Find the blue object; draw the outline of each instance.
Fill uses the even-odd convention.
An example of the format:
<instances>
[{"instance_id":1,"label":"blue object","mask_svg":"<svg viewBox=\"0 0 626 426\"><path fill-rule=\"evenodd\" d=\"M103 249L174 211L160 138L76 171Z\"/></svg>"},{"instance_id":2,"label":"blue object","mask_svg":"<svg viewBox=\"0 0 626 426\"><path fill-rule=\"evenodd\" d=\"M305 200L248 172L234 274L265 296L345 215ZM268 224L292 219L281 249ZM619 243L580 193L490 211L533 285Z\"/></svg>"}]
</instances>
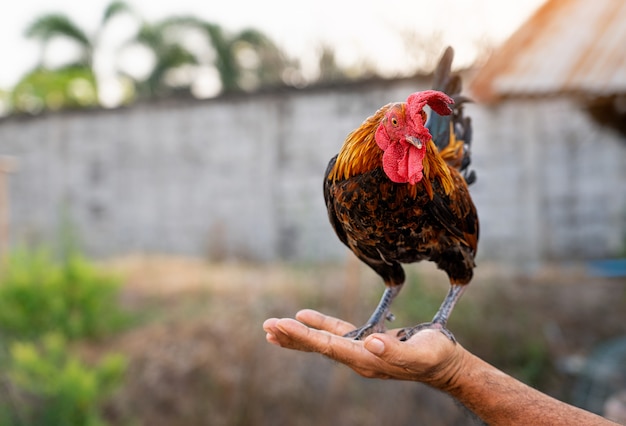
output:
<instances>
[{"instance_id":1,"label":"blue object","mask_svg":"<svg viewBox=\"0 0 626 426\"><path fill-rule=\"evenodd\" d=\"M589 274L593 276L606 277L626 277L626 258L622 259L607 259L591 261L588 264L588 270Z\"/></svg>"}]
</instances>

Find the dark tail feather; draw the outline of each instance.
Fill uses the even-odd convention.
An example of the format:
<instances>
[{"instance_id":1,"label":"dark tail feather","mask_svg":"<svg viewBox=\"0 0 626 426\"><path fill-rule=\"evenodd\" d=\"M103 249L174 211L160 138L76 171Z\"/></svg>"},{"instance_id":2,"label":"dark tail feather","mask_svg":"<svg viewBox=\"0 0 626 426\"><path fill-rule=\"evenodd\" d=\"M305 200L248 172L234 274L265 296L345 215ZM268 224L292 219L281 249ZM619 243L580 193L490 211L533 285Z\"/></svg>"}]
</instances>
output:
<instances>
[{"instance_id":1,"label":"dark tail feather","mask_svg":"<svg viewBox=\"0 0 626 426\"><path fill-rule=\"evenodd\" d=\"M462 158L457 166L468 184L473 183L476 179L476 175L473 170L469 171L469 166L471 162L471 149L472 133L471 118L463 116L463 108L464 104L472 101L461 94L462 88L462 78L458 75L451 75L451 67L454 56L454 51L451 47L447 47L442 56L434 72L432 89L442 91L454 99L453 114L448 116L442 116L432 111L426 124L433 138L433 140L440 152L446 148L450 142L450 123L452 122L456 140L463 140L463 149Z\"/></svg>"},{"instance_id":2,"label":"dark tail feather","mask_svg":"<svg viewBox=\"0 0 626 426\"><path fill-rule=\"evenodd\" d=\"M448 81L450 77L451 66L453 61L454 55L454 51L451 47L447 47L444 52L434 72L432 87L432 89L444 92L450 96L454 93L447 92Z\"/></svg>"}]
</instances>

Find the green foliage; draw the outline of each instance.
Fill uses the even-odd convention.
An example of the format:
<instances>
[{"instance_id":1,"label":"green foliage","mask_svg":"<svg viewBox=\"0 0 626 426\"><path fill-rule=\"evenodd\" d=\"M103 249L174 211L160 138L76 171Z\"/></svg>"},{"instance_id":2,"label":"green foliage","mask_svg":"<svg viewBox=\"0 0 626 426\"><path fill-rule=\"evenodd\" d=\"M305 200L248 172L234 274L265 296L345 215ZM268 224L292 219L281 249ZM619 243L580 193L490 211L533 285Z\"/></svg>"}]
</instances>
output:
<instances>
[{"instance_id":1,"label":"green foliage","mask_svg":"<svg viewBox=\"0 0 626 426\"><path fill-rule=\"evenodd\" d=\"M187 49L183 45L180 40L181 26L177 19L173 21L165 21L154 24L144 23L137 34L135 42L145 47L152 53L155 60L155 64L146 80L137 84L138 93L143 96L154 97L163 95L174 90L165 82L168 72L185 65L194 65L198 64L198 59Z\"/></svg>"},{"instance_id":2,"label":"green foliage","mask_svg":"<svg viewBox=\"0 0 626 426\"><path fill-rule=\"evenodd\" d=\"M19 399L33 399L37 404L19 404L12 414L7 412L0 416L0 423L9 420L13 423L56 425L101 425L105 424L99 412L99 406L121 383L126 367L126 360L121 355L108 355L95 366L88 366L70 353L65 339L59 334L47 334L41 340L40 344L29 342L16 342L11 345L10 350L7 376L15 387L21 390Z\"/></svg>"},{"instance_id":3,"label":"green foliage","mask_svg":"<svg viewBox=\"0 0 626 426\"><path fill-rule=\"evenodd\" d=\"M104 8L98 27L93 31L88 31L63 13L46 13L33 19L24 32L25 37L37 41L41 47L41 54L35 69L27 73L13 90L11 97L4 100L0 97L0 116L15 112L20 113L37 114L43 111L127 104L139 98L152 98L181 94L205 97L225 93L253 91L263 87L292 86L299 87L315 81L338 81L367 76L374 73L371 65L359 64L348 69L337 65L333 49L326 46L318 55L320 73L317 78L308 77L299 60L290 57L265 34L253 28L232 32L215 23L202 20L192 16L173 16L154 22L146 21L124 1L114 0ZM136 35L116 47L115 55L125 54L126 49L139 47L152 56L153 63L146 75L138 76L130 70L116 65L109 76L102 76L110 81L113 76L121 92L119 97L106 91L98 93L94 67L111 23L117 16L129 16L137 26ZM77 53L61 67L50 64L48 52L52 41L58 39L68 41L77 46Z\"/></svg>"},{"instance_id":4,"label":"green foliage","mask_svg":"<svg viewBox=\"0 0 626 426\"><path fill-rule=\"evenodd\" d=\"M15 86L12 96L12 102L15 112L37 113L45 109L54 110L69 108L80 108L98 105L97 89L95 77L91 69L80 66L71 66L59 70L37 69L28 74Z\"/></svg>"},{"instance_id":5,"label":"green foliage","mask_svg":"<svg viewBox=\"0 0 626 426\"><path fill-rule=\"evenodd\" d=\"M117 302L120 280L116 277L104 273L77 254L71 254L61 263L54 262L45 251L28 251L22 250L11 254L7 262L8 266L0 276L0 333L20 337L35 338L49 332L58 332L70 339L95 338L120 328L126 319Z\"/></svg>"},{"instance_id":6,"label":"green foliage","mask_svg":"<svg viewBox=\"0 0 626 426\"><path fill-rule=\"evenodd\" d=\"M74 23L66 15L55 13L57 14L50 14L39 17L28 26L24 34L29 38L33 38L48 42L51 38L61 36L74 40L82 46L90 47L89 37L85 33L85 32Z\"/></svg>"},{"instance_id":7,"label":"green foliage","mask_svg":"<svg viewBox=\"0 0 626 426\"><path fill-rule=\"evenodd\" d=\"M0 389L0 425L105 425L100 413L100 404L121 384L126 368L126 359L119 355L107 355L96 365L85 364L74 353L68 343L80 339L101 337L118 329L126 323L127 317L118 306L120 279L103 272L74 251L70 251L61 262L54 261L47 251L41 250L17 250L8 257L5 268L0 271L0 382L7 384Z\"/></svg>"},{"instance_id":8,"label":"green foliage","mask_svg":"<svg viewBox=\"0 0 626 426\"><path fill-rule=\"evenodd\" d=\"M126 13L132 14L133 12L129 5L122 1L113 1L106 7L102 17L102 24L104 25L116 16Z\"/></svg>"},{"instance_id":9,"label":"green foliage","mask_svg":"<svg viewBox=\"0 0 626 426\"><path fill-rule=\"evenodd\" d=\"M10 111L12 107L11 97L11 93L8 91L0 89L0 117L7 115Z\"/></svg>"}]
</instances>

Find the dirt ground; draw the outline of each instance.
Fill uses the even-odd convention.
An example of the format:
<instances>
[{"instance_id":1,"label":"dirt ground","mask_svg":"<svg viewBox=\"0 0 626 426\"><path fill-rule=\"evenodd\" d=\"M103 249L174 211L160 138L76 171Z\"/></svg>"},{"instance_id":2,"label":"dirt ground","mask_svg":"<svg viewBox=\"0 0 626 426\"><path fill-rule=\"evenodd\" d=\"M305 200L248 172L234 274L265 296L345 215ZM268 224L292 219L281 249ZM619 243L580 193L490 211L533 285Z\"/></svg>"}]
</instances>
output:
<instances>
[{"instance_id":1,"label":"dirt ground","mask_svg":"<svg viewBox=\"0 0 626 426\"><path fill-rule=\"evenodd\" d=\"M366 319L383 289L376 275L352 259L341 265L263 265L232 263L211 264L198 259L176 257L135 255L106 262L105 266L124 276L123 304L139 318L134 326L120 335L85 347L85 353L95 357L109 351L124 353L130 361L126 384L107 407L107 417L116 424L185 425L355 425L404 424L461 425L481 423L448 397L421 384L362 379L344 367L316 355L289 352L266 344L261 325L265 318L291 316L301 308L312 307L357 323ZM598 344L626 335L626 280L590 277L582 266L546 267L530 276L513 276L495 265L481 265L448 325L462 345L502 369L560 399L585 401L574 393L586 361ZM396 327L429 320L447 291L447 277L429 264L409 266L409 280L398 300Z\"/></svg>"}]
</instances>

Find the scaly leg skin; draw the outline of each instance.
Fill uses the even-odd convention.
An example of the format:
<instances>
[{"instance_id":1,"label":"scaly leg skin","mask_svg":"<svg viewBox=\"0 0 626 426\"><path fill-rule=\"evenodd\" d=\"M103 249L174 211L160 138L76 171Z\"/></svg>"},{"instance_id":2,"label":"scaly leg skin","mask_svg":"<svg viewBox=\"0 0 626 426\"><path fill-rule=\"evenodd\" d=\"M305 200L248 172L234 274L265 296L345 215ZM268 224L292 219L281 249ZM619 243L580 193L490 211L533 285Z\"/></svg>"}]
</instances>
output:
<instances>
[{"instance_id":1,"label":"scaly leg skin","mask_svg":"<svg viewBox=\"0 0 626 426\"><path fill-rule=\"evenodd\" d=\"M373 333L384 332L386 331L385 320L391 321L394 319L393 314L389 313L389 308L393 300L397 295L403 285L395 285L393 286L387 286L380 300L378 305L366 324L344 335L344 337L352 338L355 340L361 340Z\"/></svg>"},{"instance_id":2,"label":"scaly leg skin","mask_svg":"<svg viewBox=\"0 0 626 426\"><path fill-rule=\"evenodd\" d=\"M463 293L467 285L452 284L446 297L431 322L423 323L413 327L403 329L398 332L398 336L401 341L405 341L421 330L426 329L438 329L454 343L456 343L456 340L454 336L446 327L448 319L454 307Z\"/></svg>"}]
</instances>

